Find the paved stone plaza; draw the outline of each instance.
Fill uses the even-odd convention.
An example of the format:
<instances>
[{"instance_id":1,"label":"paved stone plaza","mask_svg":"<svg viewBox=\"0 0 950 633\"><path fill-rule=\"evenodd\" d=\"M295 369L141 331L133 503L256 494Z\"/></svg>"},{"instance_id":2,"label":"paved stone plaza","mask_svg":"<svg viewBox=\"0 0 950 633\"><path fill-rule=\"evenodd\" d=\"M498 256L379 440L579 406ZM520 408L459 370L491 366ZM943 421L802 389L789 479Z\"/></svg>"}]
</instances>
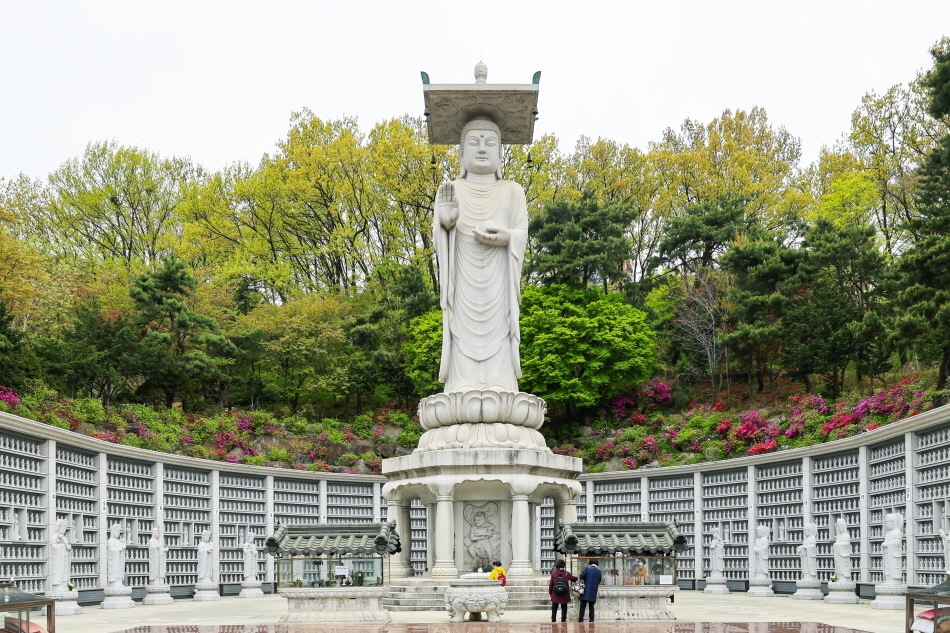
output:
<instances>
[{"instance_id":1,"label":"paved stone plaza","mask_svg":"<svg viewBox=\"0 0 950 633\"><path fill-rule=\"evenodd\" d=\"M709 596L697 591L680 591L671 610L677 616L676 631L702 632L718 630L713 627L689 627L685 623L706 622L711 623L818 622L827 625L872 633L903 633L903 611L873 611L866 602L858 605L804 604L787 596L749 600L741 593L719 596ZM129 611L86 609L79 615L57 619L57 633L113 633L131 629L139 633L151 633L147 626L178 625L276 625L279 617L286 613L286 600L278 596L269 595L262 599L246 600L226 597L212 605L185 599L161 608L141 606ZM393 625L417 623L449 623L448 615L443 611L393 612ZM530 622L549 625L550 611L510 611L502 617L502 623ZM728 628L729 633L756 632L755 628L748 629L734 624ZM802 627L802 631L829 633L833 631L823 627ZM616 627L617 623L595 623L595 630ZM489 623L472 623L472 627L488 633ZM193 633L214 633L213 629L188 628ZM235 630L230 633L259 633L252 628ZM775 626L769 628L770 633L781 633ZM651 626L671 627L672 623ZM640 631L631 624L629 631ZM556 627L552 632L564 630Z\"/></svg>"}]
</instances>

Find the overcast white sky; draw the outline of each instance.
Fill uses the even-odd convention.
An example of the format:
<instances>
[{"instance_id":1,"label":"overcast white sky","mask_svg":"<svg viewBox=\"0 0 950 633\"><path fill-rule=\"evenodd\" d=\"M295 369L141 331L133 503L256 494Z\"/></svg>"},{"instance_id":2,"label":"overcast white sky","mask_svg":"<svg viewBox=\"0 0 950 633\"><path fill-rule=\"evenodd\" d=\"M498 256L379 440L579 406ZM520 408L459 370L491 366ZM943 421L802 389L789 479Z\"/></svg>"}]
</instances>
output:
<instances>
[{"instance_id":1,"label":"overcast white sky","mask_svg":"<svg viewBox=\"0 0 950 633\"><path fill-rule=\"evenodd\" d=\"M0 0L0 176L44 176L67 159L81 155L88 141L108 140L190 158L213 170L240 159L256 163L286 133L291 112L307 106L323 119L354 115L366 131L377 121L407 113L419 115L424 107L419 70L428 71L434 83L469 82L480 55L488 66L490 83L530 83L533 71L542 70L537 133L554 132L569 151L581 134L605 137L644 148L687 117L707 122L727 108L765 107L773 125L782 125L802 139L805 163L843 134L863 94L908 81L930 64L929 47L950 29L950 1L757 0L748 2L689 1L453 1L215 2L190 1L48 2Z\"/></svg>"}]
</instances>

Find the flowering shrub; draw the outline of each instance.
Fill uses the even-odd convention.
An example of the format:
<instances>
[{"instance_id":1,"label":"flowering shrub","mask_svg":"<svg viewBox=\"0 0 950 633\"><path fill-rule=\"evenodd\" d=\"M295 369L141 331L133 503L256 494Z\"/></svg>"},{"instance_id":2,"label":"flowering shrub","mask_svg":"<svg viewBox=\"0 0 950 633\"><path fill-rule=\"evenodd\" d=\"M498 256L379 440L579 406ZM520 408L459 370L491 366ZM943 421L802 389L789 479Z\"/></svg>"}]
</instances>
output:
<instances>
[{"instance_id":1,"label":"flowering shrub","mask_svg":"<svg viewBox=\"0 0 950 633\"><path fill-rule=\"evenodd\" d=\"M739 415L738 421L739 427L734 433L735 437L740 440L757 440L764 435L766 423L764 417L757 411L753 410Z\"/></svg>"},{"instance_id":2,"label":"flowering shrub","mask_svg":"<svg viewBox=\"0 0 950 633\"><path fill-rule=\"evenodd\" d=\"M20 405L21 401L19 395L10 389L0 385L0 402L10 409L14 409Z\"/></svg>"},{"instance_id":3,"label":"flowering shrub","mask_svg":"<svg viewBox=\"0 0 950 633\"><path fill-rule=\"evenodd\" d=\"M839 407L839 410L832 416L831 420L822 427L821 432L824 436L834 433L835 437L844 437L852 431L856 430L859 418L851 412L844 410L844 407Z\"/></svg>"},{"instance_id":4,"label":"flowering shrub","mask_svg":"<svg viewBox=\"0 0 950 633\"><path fill-rule=\"evenodd\" d=\"M774 450L777 446L777 441L773 438L769 438L761 442L755 444L748 449L749 453L754 455Z\"/></svg>"},{"instance_id":5,"label":"flowering shrub","mask_svg":"<svg viewBox=\"0 0 950 633\"><path fill-rule=\"evenodd\" d=\"M92 433L91 437L104 441L112 443L119 444L122 442L122 436L114 431L100 431Z\"/></svg>"},{"instance_id":6,"label":"flowering shrub","mask_svg":"<svg viewBox=\"0 0 950 633\"><path fill-rule=\"evenodd\" d=\"M672 391L670 386L659 379L659 378L655 377L643 386L641 390L647 401L644 408L649 408L656 405L672 403Z\"/></svg>"},{"instance_id":7,"label":"flowering shrub","mask_svg":"<svg viewBox=\"0 0 950 633\"><path fill-rule=\"evenodd\" d=\"M924 401L926 395L924 392L912 389L911 380L905 379L894 387L882 390L876 394L857 403L854 409L855 414L859 419L873 417L882 422L888 422L895 421L918 414L922 411L932 408L932 403Z\"/></svg>"},{"instance_id":8,"label":"flowering shrub","mask_svg":"<svg viewBox=\"0 0 950 633\"><path fill-rule=\"evenodd\" d=\"M562 445L552 449L552 452L556 454L570 456L577 456L578 453L578 449L571 445Z\"/></svg>"}]
</instances>

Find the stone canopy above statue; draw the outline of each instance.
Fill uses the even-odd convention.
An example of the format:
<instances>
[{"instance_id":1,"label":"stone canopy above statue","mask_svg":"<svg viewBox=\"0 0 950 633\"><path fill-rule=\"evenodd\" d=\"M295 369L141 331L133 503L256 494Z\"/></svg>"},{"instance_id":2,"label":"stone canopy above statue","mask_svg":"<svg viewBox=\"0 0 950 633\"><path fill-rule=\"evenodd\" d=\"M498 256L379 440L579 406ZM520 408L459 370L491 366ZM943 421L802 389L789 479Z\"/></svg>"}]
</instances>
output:
<instances>
[{"instance_id":1,"label":"stone canopy above statue","mask_svg":"<svg viewBox=\"0 0 950 633\"><path fill-rule=\"evenodd\" d=\"M680 534L674 523L652 522L570 523L559 522L559 527L555 541L555 550L560 553L587 556L605 556L618 554L633 555L661 554L666 555L685 550L688 543L686 537Z\"/></svg>"},{"instance_id":2,"label":"stone canopy above statue","mask_svg":"<svg viewBox=\"0 0 950 633\"><path fill-rule=\"evenodd\" d=\"M458 144L462 128L475 116L485 116L492 120L501 130L501 144L527 144L532 142L538 102L540 71L535 73L531 84L486 84L487 68L480 61L475 70L476 84L430 84L428 74L422 71L422 76L429 142L433 144Z\"/></svg>"},{"instance_id":3,"label":"stone canopy above statue","mask_svg":"<svg viewBox=\"0 0 950 633\"><path fill-rule=\"evenodd\" d=\"M312 524L290 525L278 524L273 534L267 538L265 546L269 554L287 557L300 556L361 556L400 553L402 549L395 522L383 522L381 523L364 523Z\"/></svg>"}]
</instances>

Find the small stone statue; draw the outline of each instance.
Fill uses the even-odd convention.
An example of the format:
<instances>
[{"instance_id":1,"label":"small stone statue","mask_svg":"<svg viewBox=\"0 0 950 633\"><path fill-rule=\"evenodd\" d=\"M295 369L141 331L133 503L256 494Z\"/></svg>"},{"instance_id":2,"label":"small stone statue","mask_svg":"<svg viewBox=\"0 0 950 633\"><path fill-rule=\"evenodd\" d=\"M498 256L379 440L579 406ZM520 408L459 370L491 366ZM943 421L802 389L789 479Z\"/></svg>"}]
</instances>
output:
<instances>
[{"instance_id":1,"label":"small stone statue","mask_svg":"<svg viewBox=\"0 0 950 633\"><path fill-rule=\"evenodd\" d=\"M942 529L940 529L939 532L943 545L946 573L950 577L950 533L946 532Z\"/></svg>"},{"instance_id":2,"label":"small stone statue","mask_svg":"<svg viewBox=\"0 0 950 633\"><path fill-rule=\"evenodd\" d=\"M755 562L754 577L761 579L769 579L769 560L770 534L771 530L766 526L759 525L756 529L756 539L754 543L754 556Z\"/></svg>"},{"instance_id":3,"label":"small stone statue","mask_svg":"<svg viewBox=\"0 0 950 633\"><path fill-rule=\"evenodd\" d=\"M163 536L159 528L152 535L148 541L149 557L149 582L154 585L163 584L166 576L167 560L167 556L169 548L165 545Z\"/></svg>"},{"instance_id":4,"label":"small stone statue","mask_svg":"<svg viewBox=\"0 0 950 633\"><path fill-rule=\"evenodd\" d=\"M906 608L905 597L907 586L903 581L903 516L897 512L885 515L885 535L881 548L883 568L884 582L875 586L876 599L869 604L873 609L902 610Z\"/></svg>"},{"instance_id":5,"label":"small stone statue","mask_svg":"<svg viewBox=\"0 0 950 633\"><path fill-rule=\"evenodd\" d=\"M886 531L882 546L884 579L886 584L902 584L903 530L903 517L898 513L892 513L885 516L885 527Z\"/></svg>"},{"instance_id":6,"label":"small stone statue","mask_svg":"<svg viewBox=\"0 0 950 633\"><path fill-rule=\"evenodd\" d=\"M711 529L712 539L709 544L710 564L711 575L715 578L723 577L725 571L724 550L724 542L720 535L720 530L717 526Z\"/></svg>"},{"instance_id":7,"label":"small stone statue","mask_svg":"<svg viewBox=\"0 0 950 633\"><path fill-rule=\"evenodd\" d=\"M817 559L817 525L814 523L805 523L803 529L804 533L803 544L797 547L797 553L801 558L802 580L814 581L818 580Z\"/></svg>"},{"instance_id":8,"label":"small stone statue","mask_svg":"<svg viewBox=\"0 0 950 633\"><path fill-rule=\"evenodd\" d=\"M851 574L851 555L852 551L851 538L844 519L839 518L835 524L836 536L832 548L834 559L835 574L839 581L846 581L850 580Z\"/></svg>"},{"instance_id":9,"label":"small stone statue","mask_svg":"<svg viewBox=\"0 0 950 633\"><path fill-rule=\"evenodd\" d=\"M12 510L13 517L13 521L12 532L11 540L16 541L21 540L20 525L20 518L18 510L14 507Z\"/></svg>"},{"instance_id":10,"label":"small stone statue","mask_svg":"<svg viewBox=\"0 0 950 633\"><path fill-rule=\"evenodd\" d=\"M122 537L123 529L120 524L114 524L110 530L110 536L107 542L107 577L108 585L116 587L123 586L127 548L127 542Z\"/></svg>"},{"instance_id":11,"label":"small stone statue","mask_svg":"<svg viewBox=\"0 0 950 633\"><path fill-rule=\"evenodd\" d=\"M68 591L68 584L70 576L70 568L71 546L67 537L68 525L65 519L59 519L56 523L56 528L50 543L50 590L59 592Z\"/></svg>"},{"instance_id":12,"label":"small stone statue","mask_svg":"<svg viewBox=\"0 0 950 633\"><path fill-rule=\"evenodd\" d=\"M213 544L211 540L211 532L206 529L202 531L201 540L198 546L198 556L197 565L198 583L212 583L213 555Z\"/></svg>"},{"instance_id":13,"label":"small stone statue","mask_svg":"<svg viewBox=\"0 0 950 633\"><path fill-rule=\"evenodd\" d=\"M258 550L254 540L253 535L248 528L245 542L243 546L244 574L244 580L256 580L258 571Z\"/></svg>"}]
</instances>

